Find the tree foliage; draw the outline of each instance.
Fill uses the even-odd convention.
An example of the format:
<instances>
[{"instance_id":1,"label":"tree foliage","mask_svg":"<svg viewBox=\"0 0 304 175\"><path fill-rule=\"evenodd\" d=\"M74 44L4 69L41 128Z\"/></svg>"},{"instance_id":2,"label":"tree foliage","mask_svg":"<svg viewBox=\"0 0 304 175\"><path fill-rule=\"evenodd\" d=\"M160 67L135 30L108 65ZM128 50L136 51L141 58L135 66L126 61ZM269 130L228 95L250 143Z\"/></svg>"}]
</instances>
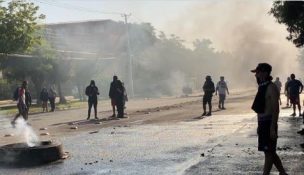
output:
<instances>
[{"instance_id":1,"label":"tree foliage","mask_svg":"<svg viewBox=\"0 0 304 175\"><path fill-rule=\"evenodd\" d=\"M288 35L287 39L292 41L295 45L297 47L303 47L304 43L304 1L274 1L272 9L271 7L270 13L277 19L278 23L282 23L286 25L287 26L287 30L289 33L289 37Z\"/></svg>"},{"instance_id":2,"label":"tree foliage","mask_svg":"<svg viewBox=\"0 0 304 175\"><path fill-rule=\"evenodd\" d=\"M32 46L41 42L41 36L37 34L37 31L40 27L37 22L40 20L45 18L45 16L41 14L38 14L39 7L33 3L27 2L24 0L14 0L9 2L7 7L3 6L3 2L0 2L0 53L8 54L13 53L23 53L31 50Z\"/></svg>"}]
</instances>

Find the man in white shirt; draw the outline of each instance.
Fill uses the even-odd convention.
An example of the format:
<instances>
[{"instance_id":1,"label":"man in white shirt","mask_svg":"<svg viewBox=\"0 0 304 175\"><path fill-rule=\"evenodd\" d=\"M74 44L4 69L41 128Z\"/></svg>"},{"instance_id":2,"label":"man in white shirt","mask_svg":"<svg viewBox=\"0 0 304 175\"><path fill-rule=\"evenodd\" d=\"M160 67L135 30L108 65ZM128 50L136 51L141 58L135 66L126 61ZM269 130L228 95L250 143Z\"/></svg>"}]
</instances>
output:
<instances>
[{"instance_id":1,"label":"man in white shirt","mask_svg":"<svg viewBox=\"0 0 304 175\"><path fill-rule=\"evenodd\" d=\"M225 109L224 104L224 103L226 96L226 91L228 95L229 93L228 89L227 84L224 80L224 76L221 76L220 79L221 80L217 83L216 88L216 96L218 92L219 94L219 106L218 104L219 109Z\"/></svg>"},{"instance_id":2,"label":"man in white shirt","mask_svg":"<svg viewBox=\"0 0 304 175\"><path fill-rule=\"evenodd\" d=\"M26 104L26 95L25 95L28 83L26 82L28 81L23 81L22 86L17 88L15 93L16 93L16 97L17 103L18 112L14 118L11 122L12 125L15 126L16 121L18 117L22 116L25 121L27 121L28 117L28 106ZM15 94L13 95L15 96Z\"/></svg>"}]
</instances>

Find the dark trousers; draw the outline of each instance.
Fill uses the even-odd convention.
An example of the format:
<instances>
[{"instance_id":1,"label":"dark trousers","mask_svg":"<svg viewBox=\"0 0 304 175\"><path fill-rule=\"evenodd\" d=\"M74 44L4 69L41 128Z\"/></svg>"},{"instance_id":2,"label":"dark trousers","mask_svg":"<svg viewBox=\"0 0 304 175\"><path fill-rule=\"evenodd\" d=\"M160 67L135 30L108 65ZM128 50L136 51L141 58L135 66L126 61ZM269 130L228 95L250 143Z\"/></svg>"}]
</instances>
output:
<instances>
[{"instance_id":1,"label":"dark trousers","mask_svg":"<svg viewBox=\"0 0 304 175\"><path fill-rule=\"evenodd\" d=\"M50 103L51 107L51 108L52 113L55 109L55 98L49 98Z\"/></svg>"},{"instance_id":2,"label":"dark trousers","mask_svg":"<svg viewBox=\"0 0 304 175\"><path fill-rule=\"evenodd\" d=\"M92 105L94 108L95 119L96 117L97 119L97 101L88 101L88 118L90 118L91 111Z\"/></svg>"},{"instance_id":3,"label":"dark trousers","mask_svg":"<svg viewBox=\"0 0 304 175\"><path fill-rule=\"evenodd\" d=\"M124 100L122 99L117 99L116 104L117 106L118 118L123 118L124 116Z\"/></svg>"},{"instance_id":4,"label":"dark trousers","mask_svg":"<svg viewBox=\"0 0 304 175\"><path fill-rule=\"evenodd\" d=\"M209 113L211 113L212 107L212 102L211 104L212 98L212 96L208 95L204 95L203 100L203 109L205 113L206 111L206 104L208 104L209 108Z\"/></svg>"}]
</instances>

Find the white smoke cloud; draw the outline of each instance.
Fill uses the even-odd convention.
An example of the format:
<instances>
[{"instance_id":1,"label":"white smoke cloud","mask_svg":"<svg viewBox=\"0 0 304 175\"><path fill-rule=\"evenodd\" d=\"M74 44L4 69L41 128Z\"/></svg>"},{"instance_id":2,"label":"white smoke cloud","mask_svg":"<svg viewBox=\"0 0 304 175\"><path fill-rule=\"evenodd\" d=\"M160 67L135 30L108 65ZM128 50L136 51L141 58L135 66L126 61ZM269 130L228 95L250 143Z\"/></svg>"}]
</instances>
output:
<instances>
[{"instance_id":1,"label":"white smoke cloud","mask_svg":"<svg viewBox=\"0 0 304 175\"><path fill-rule=\"evenodd\" d=\"M181 13L179 17L174 20L170 21L166 27L168 31L182 37L188 41L192 41L198 38L208 38L213 42L213 46L216 50L228 52L232 54L231 65L226 65L226 69L237 70L244 73L241 78L250 78L249 70L255 67L258 62L269 62L273 67L273 76L281 76L284 80L292 72L298 74L299 72L297 59L298 49L290 42L286 40L287 32L285 26L276 22L273 16L268 13L272 5L272 1L252 1L231 0L227 1L210 1L198 2L193 6ZM239 81L241 76L235 75Z\"/></svg>"},{"instance_id":2,"label":"white smoke cloud","mask_svg":"<svg viewBox=\"0 0 304 175\"><path fill-rule=\"evenodd\" d=\"M27 143L28 146L31 147L38 145L39 139L37 135L32 128L32 127L28 125L26 121L22 118L17 118L15 126L16 130L14 130L16 135L16 136L20 136L24 139L23 142Z\"/></svg>"}]
</instances>

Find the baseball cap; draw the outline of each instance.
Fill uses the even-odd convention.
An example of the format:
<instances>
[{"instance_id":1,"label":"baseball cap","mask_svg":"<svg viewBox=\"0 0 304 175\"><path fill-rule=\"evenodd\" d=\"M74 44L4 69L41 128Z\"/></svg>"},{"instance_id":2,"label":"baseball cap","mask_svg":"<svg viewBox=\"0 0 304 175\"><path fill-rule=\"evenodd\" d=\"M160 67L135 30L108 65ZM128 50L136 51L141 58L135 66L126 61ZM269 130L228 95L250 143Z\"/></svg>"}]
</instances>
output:
<instances>
[{"instance_id":1,"label":"baseball cap","mask_svg":"<svg viewBox=\"0 0 304 175\"><path fill-rule=\"evenodd\" d=\"M259 63L257 67L253 70L250 71L254 73L259 72L266 72L270 73L272 70L272 66L267 63Z\"/></svg>"}]
</instances>

